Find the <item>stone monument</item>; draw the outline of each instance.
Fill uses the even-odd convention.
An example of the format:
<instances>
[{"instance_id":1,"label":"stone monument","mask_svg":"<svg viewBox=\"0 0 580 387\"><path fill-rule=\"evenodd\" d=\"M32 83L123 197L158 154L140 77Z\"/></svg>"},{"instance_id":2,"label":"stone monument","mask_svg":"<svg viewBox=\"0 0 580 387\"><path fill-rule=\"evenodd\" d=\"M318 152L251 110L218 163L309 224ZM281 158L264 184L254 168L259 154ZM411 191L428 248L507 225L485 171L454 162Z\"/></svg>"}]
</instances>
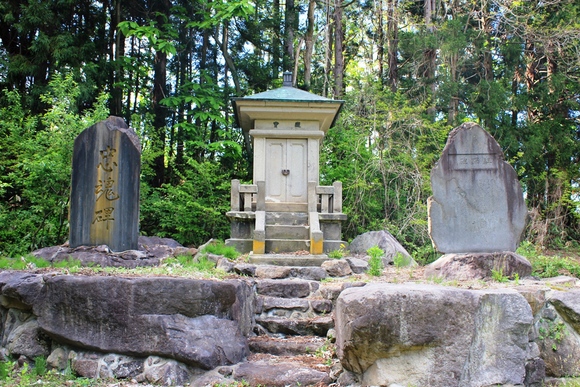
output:
<instances>
[{"instance_id":1,"label":"stone monument","mask_svg":"<svg viewBox=\"0 0 580 387\"><path fill-rule=\"evenodd\" d=\"M528 275L529 262L514 253L520 242L526 224L527 210L522 190L514 168L504 161L503 152L498 144L492 136L475 123L466 123L451 131L441 157L431 173L432 196L428 199L429 231L435 250L447 254L432 265L453 261L455 266L460 256L463 263L467 261L479 267L476 277L487 276L492 269L501 270L508 276L515 270L520 274ZM518 269L512 269L509 263L518 261Z\"/></svg>"},{"instance_id":2,"label":"stone monument","mask_svg":"<svg viewBox=\"0 0 580 387\"><path fill-rule=\"evenodd\" d=\"M136 134L120 117L111 117L86 129L75 139L72 164L72 177L69 221L70 225L69 241L70 247L106 245L113 251L137 250L138 246L140 157L140 143Z\"/></svg>"}]
</instances>

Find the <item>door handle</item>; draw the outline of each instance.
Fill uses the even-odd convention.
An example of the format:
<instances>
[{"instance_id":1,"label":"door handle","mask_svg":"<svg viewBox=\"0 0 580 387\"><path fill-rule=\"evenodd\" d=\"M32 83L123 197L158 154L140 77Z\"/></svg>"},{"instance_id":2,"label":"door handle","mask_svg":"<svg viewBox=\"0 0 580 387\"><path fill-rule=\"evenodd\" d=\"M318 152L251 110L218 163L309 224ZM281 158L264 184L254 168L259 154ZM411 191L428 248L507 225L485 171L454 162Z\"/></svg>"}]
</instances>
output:
<instances>
[{"instance_id":1,"label":"door handle","mask_svg":"<svg viewBox=\"0 0 580 387\"><path fill-rule=\"evenodd\" d=\"M290 171L289 169L282 169L282 174L285 176L289 175Z\"/></svg>"}]
</instances>

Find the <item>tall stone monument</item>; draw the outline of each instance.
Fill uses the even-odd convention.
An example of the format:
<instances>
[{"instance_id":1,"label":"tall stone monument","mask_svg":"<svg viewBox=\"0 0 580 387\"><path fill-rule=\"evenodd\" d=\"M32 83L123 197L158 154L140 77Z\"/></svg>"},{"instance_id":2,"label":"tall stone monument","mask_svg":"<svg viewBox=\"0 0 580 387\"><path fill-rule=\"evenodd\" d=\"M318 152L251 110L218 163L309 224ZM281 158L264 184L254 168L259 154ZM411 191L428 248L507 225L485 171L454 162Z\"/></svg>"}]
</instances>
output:
<instances>
[{"instance_id":1,"label":"tall stone monument","mask_svg":"<svg viewBox=\"0 0 580 387\"><path fill-rule=\"evenodd\" d=\"M462 261L470 260L480 266L485 265L480 274L499 268L507 274L512 271L506 261L518 261L522 258L513 254L519 245L526 224L527 210L522 190L514 168L504 161L503 152L498 144L492 136L475 123L466 123L451 131L441 157L431 173L432 197L428 198L429 231L433 244L437 251L448 254L440 259L452 260L457 264L458 255L462 255ZM529 274L527 269L520 269L521 274ZM530 264L526 261L522 263L526 267Z\"/></svg>"},{"instance_id":2,"label":"tall stone monument","mask_svg":"<svg viewBox=\"0 0 580 387\"><path fill-rule=\"evenodd\" d=\"M72 166L72 183L69 220L70 226L69 243L71 247L85 245L92 246L106 244L113 251L136 250L138 247L140 155L140 143L136 134L120 117L111 117L86 129L75 139Z\"/></svg>"}]
</instances>

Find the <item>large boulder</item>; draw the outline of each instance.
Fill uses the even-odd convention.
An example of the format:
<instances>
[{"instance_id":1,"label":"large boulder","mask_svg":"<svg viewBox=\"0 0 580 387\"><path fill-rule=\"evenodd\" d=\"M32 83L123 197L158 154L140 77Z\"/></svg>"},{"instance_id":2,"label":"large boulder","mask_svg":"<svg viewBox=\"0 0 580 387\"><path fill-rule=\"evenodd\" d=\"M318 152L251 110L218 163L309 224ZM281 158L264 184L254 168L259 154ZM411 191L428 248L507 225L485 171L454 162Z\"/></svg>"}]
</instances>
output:
<instances>
[{"instance_id":1,"label":"large boulder","mask_svg":"<svg viewBox=\"0 0 580 387\"><path fill-rule=\"evenodd\" d=\"M546 365L546 375L557 377L572 376L576 377L580 376L580 289L566 292L562 291L550 291L542 310L538 314L534 325L541 355Z\"/></svg>"},{"instance_id":2,"label":"large boulder","mask_svg":"<svg viewBox=\"0 0 580 387\"><path fill-rule=\"evenodd\" d=\"M237 363L248 354L247 341L242 331L250 332L251 326L252 299L250 286L240 281L216 281L163 277L144 277L138 278L33 275L23 276L16 272L13 279L4 274L0 277L0 293L5 299L18 301L31 306L40 330L60 343L87 349L143 357L154 355L171 358L199 368L211 369L219 365Z\"/></svg>"},{"instance_id":3,"label":"large boulder","mask_svg":"<svg viewBox=\"0 0 580 387\"><path fill-rule=\"evenodd\" d=\"M506 277L513 278L516 274L521 278L531 275L532 269L531 263L524 257L512 252L500 252L496 253L477 253L447 254L441 257L426 267L425 272L425 277L429 278L434 277L439 277L451 280L463 280L484 279L493 277L494 271Z\"/></svg>"},{"instance_id":4,"label":"large boulder","mask_svg":"<svg viewBox=\"0 0 580 387\"><path fill-rule=\"evenodd\" d=\"M407 265L412 265L416 264L404 247L386 230L382 230L380 231L373 231L362 234L358 236L350 243L349 248L350 253L355 254L367 254L367 250L372 247L377 246L384 251L383 262L386 265L394 263L394 257L398 254L405 258L404 261Z\"/></svg>"},{"instance_id":5,"label":"large boulder","mask_svg":"<svg viewBox=\"0 0 580 387\"><path fill-rule=\"evenodd\" d=\"M67 245L47 247L33 251L32 254L49 262L54 263L73 259L80 261L81 265L86 266L97 265L103 267L117 267L132 268L150 266L157 266L166 258L179 255L194 255L198 250L194 248L186 248L174 240L169 238L138 236L138 249L116 252L112 251L107 245L89 246L82 245L72 248Z\"/></svg>"},{"instance_id":6,"label":"large boulder","mask_svg":"<svg viewBox=\"0 0 580 387\"><path fill-rule=\"evenodd\" d=\"M474 291L430 285L373 284L360 288L345 289L338 298L335 313L336 317L337 353L344 368L361 376L363 385L415 385L435 387L470 386L486 386L498 384L522 384L526 376L526 365L530 357L528 332L533 320L530 306L520 294L511 290L496 290Z\"/></svg>"}]
</instances>

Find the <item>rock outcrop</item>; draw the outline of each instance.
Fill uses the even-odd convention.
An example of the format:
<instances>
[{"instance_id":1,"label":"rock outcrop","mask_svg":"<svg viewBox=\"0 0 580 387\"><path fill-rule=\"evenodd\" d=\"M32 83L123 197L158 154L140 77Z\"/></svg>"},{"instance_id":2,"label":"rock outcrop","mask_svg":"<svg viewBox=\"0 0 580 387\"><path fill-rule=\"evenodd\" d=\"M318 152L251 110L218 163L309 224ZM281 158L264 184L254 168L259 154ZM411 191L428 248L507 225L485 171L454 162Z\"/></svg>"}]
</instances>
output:
<instances>
[{"instance_id":1,"label":"rock outcrop","mask_svg":"<svg viewBox=\"0 0 580 387\"><path fill-rule=\"evenodd\" d=\"M248 284L231 281L216 281L163 277L128 278L97 276L38 275L16 272L2 272L0 276L2 305L19 306L24 311L33 312L22 324L10 330L7 336L7 345L14 354L31 355L42 352L42 348L27 348L18 337L23 334L18 331L37 332L50 337L58 342L80 348L143 357L154 355L175 359L189 365L204 369L212 369L219 365L239 363L248 353L246 336L253 323L245 305L254 301L251 295L245 288Z\"/></svg>"},{"instance_id":2,"label":"rock outcrop","mask_svg":"<svg viewBox=\"0 0 580 387\"><path fill-rule=\"evenodd\" d=\"M359 288L346 289L338 298L336 310L337 353L344 367L348 370L361 375L363 385L414 385L435 387L468 386L484 386L500 384L522 384L526 376L526 362L532 359L529 350L530 344L528 334L533 321L531 307L520 294L512 290L471 291L437 286L413 285L374 284Z\"/></svg>"},{"instance_id":3,"label":"rock outcrop","mask_svg":"<svg viewBox=\"0 0 580 387\"><path fill-rule=\"evenodd\" d=\"M466 386L482 387L492 385L542 387L546 377L580 376L580 292L576 278L562 277L546 280L522 279L520 284L510 283L510 288L494 289L498 283L473 282L480 290L414 283L395 283L340 280L320 281L322 273L297 267L277 271L268 266L256 267L244 266L244 271L255 275L220 281L164 277L123 277L11 271L0 272L0 357L11 355L23 363L45 355L49 367L62 370L70 366L77 375L94 378L118 378L153 384L202 386L248 382L252 385L291 386L337 384L359 386L367 385ZM332 343L336 341L337 358L332 357ZM415 269L390 268L395 272Z\"/></svg>"},{"instance_id":4,"label":"rock outcrop","mask_svg":"<svg viewBox=\"0 0 580 387\"><path fill-rule=\"evenodd\" d=\"M403 266L416 265L416 263L411 256L401 244L386 230L382 230L380 231L373 231L362 234L353 239L348 248L352 254L367 254L367 250L375 246L377 246L384 251L383 264L386 265L393 265L395 257L399 254L402 258Z\"/></svg>"}]
</instances>

